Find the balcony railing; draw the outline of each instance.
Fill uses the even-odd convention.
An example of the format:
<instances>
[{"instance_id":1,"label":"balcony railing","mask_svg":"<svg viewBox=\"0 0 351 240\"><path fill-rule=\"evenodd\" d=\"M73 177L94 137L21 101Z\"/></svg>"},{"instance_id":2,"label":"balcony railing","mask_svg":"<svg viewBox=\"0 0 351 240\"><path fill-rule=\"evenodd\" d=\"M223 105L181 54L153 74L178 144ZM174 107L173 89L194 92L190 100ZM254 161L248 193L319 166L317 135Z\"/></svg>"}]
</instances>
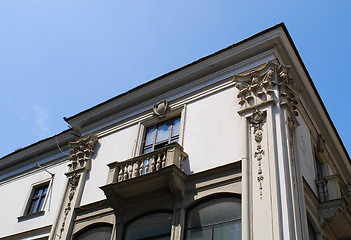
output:
<instances>
[{"instance_id":1,"label":"balcony railing","mask_svg":"<svg viewBox=\"0 0 351 240\"><path fill-rule=\"evenodd\" d=\"M115 162L108 164L109 168L109 172L107 184L121 182L147 174L154 172L171 165L176 165L179 169L183 170L183 161L187 156L183 149L179 144L175 142L167 145L164 147L149 153L144 154L122 162Z\"/></svg>"},{"instance_id":2,"label":"balcony railing","mask_svg":"<svg viewBox=\"0 0 351 240\"><path fill-rule=\"evenodd\" d=\"M316 180L316 183L320 202L323 202L331 200L340 199L342 198L351 205L351 186L347 185L340 179L338 175L329 175L331 176L327 176L322 179Z\"/></svg>"}]
</instances>

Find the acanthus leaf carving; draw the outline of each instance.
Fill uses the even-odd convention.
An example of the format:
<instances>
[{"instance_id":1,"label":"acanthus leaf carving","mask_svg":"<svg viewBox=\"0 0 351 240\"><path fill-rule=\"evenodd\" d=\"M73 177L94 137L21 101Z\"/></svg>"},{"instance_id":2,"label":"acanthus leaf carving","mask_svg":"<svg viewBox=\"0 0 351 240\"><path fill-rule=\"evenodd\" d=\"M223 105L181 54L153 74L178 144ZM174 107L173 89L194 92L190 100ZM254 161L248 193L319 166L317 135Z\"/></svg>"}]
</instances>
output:
<instances>
[{"instance_id":1,"label":"acanthus leaf carving","mask_svg":"<svg viewBox=\"0 0 351 240\"><path fill-rule=\"evenodd\" d=\"M91 134L87 136L87 137L79 139L78 141L69 143L70 151L70 163L68 164L69 170L69 172L74 172L81 169L87 169L94 153L94 147L97 141L97 136L93 134Z\"/></svg>"}]
</instances>

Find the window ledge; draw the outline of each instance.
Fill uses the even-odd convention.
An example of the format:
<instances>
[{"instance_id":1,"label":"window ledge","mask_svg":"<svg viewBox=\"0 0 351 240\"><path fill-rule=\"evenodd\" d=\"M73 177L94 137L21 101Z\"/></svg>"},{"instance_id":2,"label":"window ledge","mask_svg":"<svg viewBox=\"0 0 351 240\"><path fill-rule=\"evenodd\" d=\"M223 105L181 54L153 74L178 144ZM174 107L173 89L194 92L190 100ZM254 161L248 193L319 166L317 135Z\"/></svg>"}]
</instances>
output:
<instances>
[{"instance_id":1,"label":"window ledge","mask_svg":"<svg viewBox=\"0 0 351 240\"><path fill-rule=\"evenodd\" d=\"M17 217L18 221L22 221L37 217L41 216L45 214L45 211L39 211L34 213L23 215L24 216Z\"/></svg>"}]
</instances>

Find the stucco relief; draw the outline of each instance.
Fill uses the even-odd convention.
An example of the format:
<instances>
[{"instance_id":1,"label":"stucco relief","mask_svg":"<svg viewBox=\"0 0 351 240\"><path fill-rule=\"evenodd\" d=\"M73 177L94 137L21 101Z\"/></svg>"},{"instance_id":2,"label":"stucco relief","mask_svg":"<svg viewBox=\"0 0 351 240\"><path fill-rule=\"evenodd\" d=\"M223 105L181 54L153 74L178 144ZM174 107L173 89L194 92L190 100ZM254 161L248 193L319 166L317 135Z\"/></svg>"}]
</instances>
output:
<instances>
[{"instance_id":1,"label":"stucco relief","mask_svg":"<svg viewBox=\"0 0 351 240\"><path fill-rule=\"evenodd\" d=\"M247 110L257 109L261 106L270 102L274 104L278 101L281 106L285 106L289 114L288 124L291 131L299 125L296 117L298 116L297 106L299 98L294 87L294 80L289 75L290 67L279 64L278 60L271 60L262 66L245 73L239 74L233 76L233 81L236 87L239 91L238 97L241 108L240 112Z\"/></svg>"},{"instance_id":2,"label":"stucco relief","mask_svg":"<svg viewBox=\"0 0 351 240\"><path fill-rule=\"evenodd\" d=\"M265 121L266 117L266 112L263 112L259 110L255 110L251 116L249 117L249 121L250 125L253 129L254 138L257 145L256 149L254 153L254 158L256 158L258 167L257 176L257 180L259 184L260 199L262 199L262 194L263 188L262 183L264 179L262 167L262 158L264 154L265 156L265 152L263 149L261 144L263 135L263 125Z\"/></svg>"},{"instance_id":3,"label":"stucco relief","mask_svg":"<svg viewBox=\"0 0 351 240\"><path fill-rule=\"evenodd\" d=\"M251 72L240 74L234 75L233 80L237 89L239 90L239 94L237 96L239 100L239 103L243 109L251 108L259 105L268 101L274 101L274 87L276 83L274 79L274 75L276 71L278 65L273 61L268 61L263 67L256 69L249 71Z\"/></svg>"},{"instance_id":4,"label":"stucco relief","mask_svg":"<svg viewBox=\"0 0 351 240\"><path fill-rule=\"evenodd\" d=\"M164 99L165 100L161 100L155 104L154 103L153 110L154 115L160 118L161 118L166 115L169 110L169 106L168 101Z\"/></svg>"},{"instance_id":5,"label":"stucco relief","mask_svg":"<svg viewBox=\"0 0 351 240\"><path fill-rule=\"evenodd\" d=\"M65 229L66 221L67 217L69 213L72 209L72 201L74 197L79 181L80 177L80 175L73 174L69 179L68 178L69 184L68 201L66 206L64 209L64 215L63 220L59 233L59 239L63 238L62 237L62 234Z\"/></svg>"},{"instance_id":6,"label":"stucco relief","mask_svg":"<svg viewBox=\"0 0 351 240\"><path fill-rule=\"evenodd\" d=\"M89 164L94 152L94 147L97 141L97 136L93 134L90 134L90 135L75 142L71 142L69 143L70 151L70 162L68 165L69 169L69 173L77 171L77 170L86 169L89 167Z\"/></svg>"}]
</instances>

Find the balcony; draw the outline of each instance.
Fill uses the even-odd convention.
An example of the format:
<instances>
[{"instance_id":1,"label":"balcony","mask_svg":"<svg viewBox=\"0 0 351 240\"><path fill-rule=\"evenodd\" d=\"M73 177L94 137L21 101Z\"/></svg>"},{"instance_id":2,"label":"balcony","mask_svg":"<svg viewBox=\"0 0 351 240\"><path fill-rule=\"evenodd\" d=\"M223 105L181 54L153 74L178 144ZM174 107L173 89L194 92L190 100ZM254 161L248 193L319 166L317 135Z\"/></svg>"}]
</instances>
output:
<instances>
[{"instance_id":1,"label":"balcony","mask_svg":"<svg viewBox=\"0 0 351 240\"><path fill-rule=\"evenodd\" d=\"M111 207L115 209L119 208L124 205L143 201L151 196L155 197L163 195L171 195L176 198L182 197L183 193L183 188L186 177L186 175L183 171L183 162L187 155L179 144L175 142L167 145L164 147L149 153L144 154L122 162L115 162L108 164L109 170L107 185L101 187L110 203Z\"/></svg>"},{"instance_id":2,"label":"balcony","mask_svg":"<svg viewBox=\"0 0 351 240\"><path fill-rule=\"evenodd\" d=\"M332 228L336 234L338 238L351 238L351 211L350 213L351 205L351 186L346 184L342 181L338 175L332 175L323 178L323 179L316 180L316 186L317 186L320 203L319 208L320 215L325 219Z\"/></svg>"}]
</instances>

